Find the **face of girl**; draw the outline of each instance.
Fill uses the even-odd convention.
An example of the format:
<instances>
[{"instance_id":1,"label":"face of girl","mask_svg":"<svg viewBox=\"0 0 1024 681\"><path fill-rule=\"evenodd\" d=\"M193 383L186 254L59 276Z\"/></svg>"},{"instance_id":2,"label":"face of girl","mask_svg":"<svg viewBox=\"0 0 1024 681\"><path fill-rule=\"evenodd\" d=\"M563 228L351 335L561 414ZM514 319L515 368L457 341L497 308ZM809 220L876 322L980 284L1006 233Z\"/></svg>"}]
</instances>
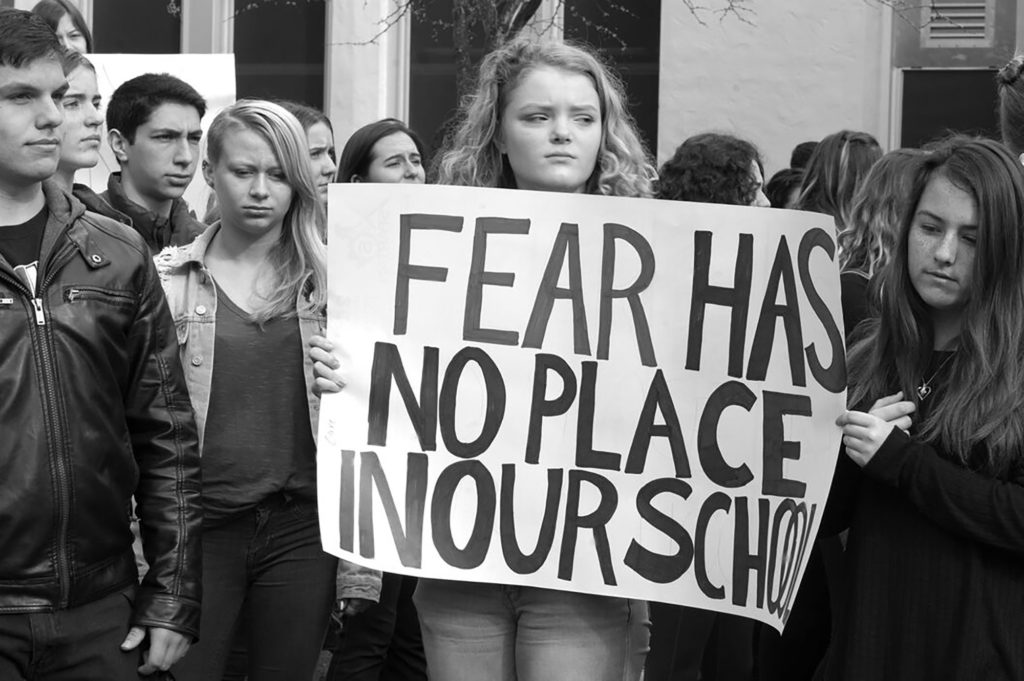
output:
<instances>
[{"instance_id":1,"label":"face of girl","mask_svg":"<svg viewBox=\"0 0 1024 681\"><path fill-rule=\"evenodd\" d=\"M333 182L337 168L334 158L335 150L333 134L327 124L318 121L310 127L307 132L308 147L312 165L313 174L320 200L326 202L329 183Z\"/></svg>"},{"instance_id":2,"label":"face of girl","mask_svg":"<svg viewBox=\"0 0 1024 681\"><path fill-rule=\"evenodd\" d=\"M917 205L908 234L908 271L914 289L934 314L959 317L971 290L978 225L977 208L974 198L967 192L953 184L945 175L940 173L930 179Z\"/></svg>"},{"instance_id":3,"label":"face of girl","mask_svg":"<svg viewBox=\"0 0 1024 681\"><path fill-rule=\"evenodd\" d=\"M419 151L411 137L403 132L395 132L380 139L373 145L370 155L371 159L365 177L356 178L360 181L380 183L416 183L421 184L425 182L425 173Z\"/></svg>"},{"instance_id":4,"label":"face of girl","mask_svg":"<svg viewBox=\"0 0 1024 681\"><path fill-rule=\"evenodd\" d=\"M238 230L253 239L276 240L279 236L283 221L291 204L293 191L269 142L251 129L237 128L227 132L222 141L221 155L215 164L204 164L204 175L209 185L215 191L222 216L222 228Z\"/></svg>"},{"instance_id":5,"label":"face of girl","mask_svg":"<svg viewBox=\"0 0 1024 681\"><path fill-rule=\"evenodd\" d=\"M58 23L55 31L60 42L65 49L83 54L87 53L87 44L84 35L75 26L69 14L64 14Z\"/></svg>"},{"instance_id":6,"label":"face of girl","mask_svg":"<svg viewBox=\"0 0 1024 681\"><path fill-rule=\"evenodd\" d=\"M87 67L79 66L68 77L68 88L62 100L64 112L64 121L60 128L62 137L60 167L73 170L95 167L100 159L101 130L103 119L100 113L101 102L95 73Z\"/></svg>"},{"instance_id":7,"label":"face of girl","mask_svg":"<svg viewBox=\"0 0 1024 681\"><path fill-rule=\"evenodd\" d=\"M771 207L771 204L764 192L764 181L762 172L756 161L751 161L751 178L755 187L755 193L750 205L756 207Z\"/></svg>"},{"instance_id":8,"label":"face of girl","mask_svg":"<svg viewBox=\"0 0 1024 681\"><path fill-rule=\"evenodd\" d=\"M548 191L583 192L596 164L602 140L602 122L599 96L591 79L587 75L552 67L538 67L527 72L507 97L496 140L499 150L508 157L518 188Z\"/></svg>"}]
</instances>

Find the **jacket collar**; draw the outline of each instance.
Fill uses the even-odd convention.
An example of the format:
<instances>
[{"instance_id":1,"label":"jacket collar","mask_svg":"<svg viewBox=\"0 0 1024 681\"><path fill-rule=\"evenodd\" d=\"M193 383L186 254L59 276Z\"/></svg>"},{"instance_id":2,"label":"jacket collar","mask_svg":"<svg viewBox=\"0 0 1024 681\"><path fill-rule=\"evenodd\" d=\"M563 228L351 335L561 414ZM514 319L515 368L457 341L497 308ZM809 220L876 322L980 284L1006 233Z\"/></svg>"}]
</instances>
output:
<instances>
[{"instance_id":1,"label":"jacket collar","mask_svg":"<svg viewBox=\"0 0 1024 681\"><path fill-rule=\"evenodd\" d=\"M132 221L127 215L113 207L98 194L86 185L75 183L72 192L73 196L85 205L86 210L99 214L122 223L129 226L133 226Z\"/></svg>"},{"instance_id":2,"label":"jacket collar","mask_svg":"<svg viewBox=\"0 0 1024 681\"><path fill-rule=\"evenodd\" d=\"M177 271L193 267L205 272L205 256L209 246L220 227L222 222L218 221L209 226L188 245L175 247L167 247L155 257L158 269L162 271ZM302 302L308 300L312 287L312 279L307 279L300 291L297 302L297 309L302 309Z\"/></svg>"},{"instance_id":3,"label":"jacket collar","mask_svg":"<svg viewBox=\"0 0 1024 681\"><path fill-rule=\"evenodd\" d=\"M163 249L155 258L158 269L166 268L170 270L177 270L194 266L201 270L205 269L205 256L212 239L220 228L220 222L218 221L209 226L193 240L190 244L182 246L170 246Z\"/></svg>"},{"instance_id":4,"label":"jacket collar","mask_svg":"<svg viewBox=\"0 0 1024 681\"><path fill-rule=\"evenodd\" d=\"M51 180L45 180L42 185L48 215L40 251L40 264L46 262L62 234L64 234L73 223L85 213L85 206L72 196L64 192L58 184Z\"/></svg>"},{"instance_id":5,"label":"jacket collar","mask_svg":"<svg viewBox=\"0 0 1024 681\"><path fill-rule=\"evenodd\" d=\"M193 218L185 201L181 198L173 199L168 217L164 217L131 200L124 191L122 173L110 173L105 198L111 207L129 218L131 224L139 232L155 252L169 244L190 242L193 236L204 229L205 225Z\"/></svg>"},{"instance_id":6,"label":"jacket collar","mask_svg":"<svg viewBox=\"0 0 1024 681\"><path fill-rule=\"evenodd\" d=\"M181 263L195 263L200 266L204 266L206 252L216 233L220 228L220 222L217 221L196 237L192 243L182 248L185 258Z\"/></svg>"}]
</instances>

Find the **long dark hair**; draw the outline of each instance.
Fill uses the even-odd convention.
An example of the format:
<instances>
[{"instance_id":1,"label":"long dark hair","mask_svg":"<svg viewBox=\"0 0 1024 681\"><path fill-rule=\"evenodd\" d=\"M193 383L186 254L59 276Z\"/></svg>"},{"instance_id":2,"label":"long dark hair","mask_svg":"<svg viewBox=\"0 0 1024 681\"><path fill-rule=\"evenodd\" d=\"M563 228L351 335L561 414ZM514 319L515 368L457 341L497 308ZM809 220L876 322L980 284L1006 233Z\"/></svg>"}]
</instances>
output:
<instances>
[{"instance_id":1,"label":"long dark hair","mask_svg":"<svg viewBox=\"0 0 1024 681\"><path fill-rule=\"evenodd\" d=\"M848 356L851 405L865 409L873 400L901 389L909 397L927 371L934 343L930 312L911 284L908 266L908 234L920 199L929 181L939 175L973 197L977 207L978 227L971 287L963 309L958 344L941 391L925 418L915 425L915 436L940 446L965 464L999 477L1020 473L1024 460L1019 453L1024 441L1024 304L1024 174L1015 157L999 142L977 138L954 137L939 144L914 164L909 209L903 219L895 253L879 276L879 317L861 326Z\"/></svg>"},{"instance_id":2,"label":"long dark hair","mask_svg":"<svg viewBox=\"0 0 1024 681\"><path fill-rule=\"evenodd\" d=\"M396 133L403 133L410 137L417 149L425 165L424 146L419 136L402 121L392 118L386 118L366 125L357 130L347 141L343 150L338 164L337 181L343 183L351 182L353 176L366 177L372 158L372 149L380 139Z\"/></svg>"},{"instance_id":3,"label":"long dark hair","mask_svg":"<svg viewBox=\"0 0 1024 681\"><path fill-rule=\"evenodd\" d=\"M63 16L67 15L75 27L84 37L87 48L87 52L92 53L94 49L93 37L89 27L79 9L73 4L65 0L41 0L33 7L32 12L43 18L55 32Z\"/></svg>"}]
</instances>

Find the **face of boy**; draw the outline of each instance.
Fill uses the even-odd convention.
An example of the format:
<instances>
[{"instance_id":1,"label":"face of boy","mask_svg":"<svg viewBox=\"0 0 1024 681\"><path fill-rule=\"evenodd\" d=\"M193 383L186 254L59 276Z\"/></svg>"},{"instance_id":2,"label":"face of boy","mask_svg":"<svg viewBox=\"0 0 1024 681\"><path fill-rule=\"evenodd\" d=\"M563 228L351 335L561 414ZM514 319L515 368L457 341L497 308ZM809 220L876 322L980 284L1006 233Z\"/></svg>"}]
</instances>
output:
<instances>
[{"instance_id":1,"label":"face of boy","mask_svg":"<svg viewBox=\"0 0 1024 681\"><path fill-rule=\"evenodd\" d=\"M181 197L193 178L199 158L199 146L202 136L199 113L193 106L167 102L154 109L148 120L136 129L134 141L129 143L118 131L110 131L111 144L122 167L122 181L141 196L153 202L170 201Z\"/></svg>"},{"instance_id":2,"label":"face of boy","mask_svg":"<svg viewBox=\"0 0 1024 681\"><path fill-rule=\"evenodd\" d=\"M68 85L60 63L55 56L36 60L19 68L5 65L0 66L0 191L11 193L21 191L53 175L59 162L61 146L59 128L63 120L61 100Z\"/></svg>"}]
</instances>

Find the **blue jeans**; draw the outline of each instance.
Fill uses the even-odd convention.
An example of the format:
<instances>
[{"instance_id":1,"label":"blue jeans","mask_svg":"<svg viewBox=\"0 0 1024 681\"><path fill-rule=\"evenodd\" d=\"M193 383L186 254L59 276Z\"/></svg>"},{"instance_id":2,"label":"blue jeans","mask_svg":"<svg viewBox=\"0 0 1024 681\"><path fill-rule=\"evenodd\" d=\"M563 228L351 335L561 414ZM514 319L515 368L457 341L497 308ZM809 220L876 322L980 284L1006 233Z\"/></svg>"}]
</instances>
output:
<instances>
[{"instance_id":1,"label":"blue jeans","mask_svg":"<svg viewBox=\"0 0 1024 681\"><path fill-rule=\"evenodd\" d=\"M174 671L178 681L221 681L243 603L248 614L248 681L288 681L312 678L333 604L337 559L322 551L315 503L278 494L267 499L255 508L222 525L203 529L203 602L199 641Z\"/></svg>"},{"instance_id":2,"label":"blue jeans","mask_svg":"<svg viewBox=\"0 0 1024 681\"><path fill-rule=\"evenodd\" d=\"M414 599L419 615L430 677L438 681L548 681L635 681L639 678L649 639L649 621L646 602L539 588L425 579L421 578Z\"/></svg>"},{"instance_id":3,"label":"blue jeans","mask_svg":"<svg viewBox=\"0 0 1024 681\"><path fill-rule=\"evenodd\" d=\"M82 679L102 679L106 681L138 681L137 668L141 662L139 650L124 652L119 648L129 629L134 591L132 587L76 608L47 612L0 615L0 678L4 681L78 681Z\"/></svg>"}]
</instances>

